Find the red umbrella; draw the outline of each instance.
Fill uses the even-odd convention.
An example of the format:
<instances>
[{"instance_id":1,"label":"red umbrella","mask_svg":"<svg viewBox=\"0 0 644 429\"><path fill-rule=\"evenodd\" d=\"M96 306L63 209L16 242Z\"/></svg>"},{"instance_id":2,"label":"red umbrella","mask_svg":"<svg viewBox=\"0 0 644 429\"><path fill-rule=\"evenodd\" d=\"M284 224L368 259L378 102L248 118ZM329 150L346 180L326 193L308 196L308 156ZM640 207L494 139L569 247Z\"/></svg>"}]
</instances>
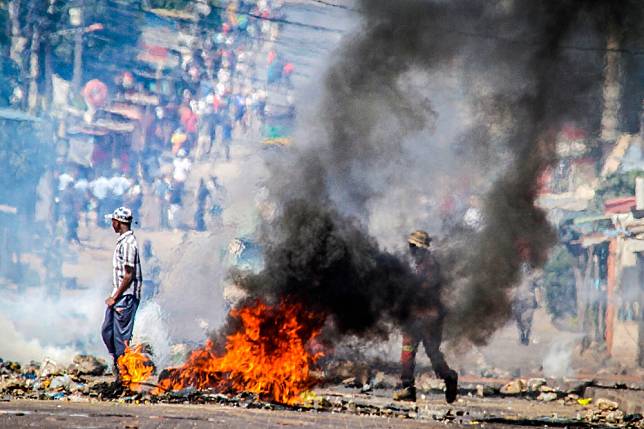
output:
<instances>
[{"instance_id":1,"label":"red umbrella","mask_svg":"<svg viewBox=\"0 0 644 429\"><path fill-rule=\"evenodd\" d=\"M86 83L82 93L85 100L87 104L95 108L100 107L104 105L107 99L108 93L108 89L106 85L101 81L97 79L92 79Z\"/></svg>"}]
</instances>

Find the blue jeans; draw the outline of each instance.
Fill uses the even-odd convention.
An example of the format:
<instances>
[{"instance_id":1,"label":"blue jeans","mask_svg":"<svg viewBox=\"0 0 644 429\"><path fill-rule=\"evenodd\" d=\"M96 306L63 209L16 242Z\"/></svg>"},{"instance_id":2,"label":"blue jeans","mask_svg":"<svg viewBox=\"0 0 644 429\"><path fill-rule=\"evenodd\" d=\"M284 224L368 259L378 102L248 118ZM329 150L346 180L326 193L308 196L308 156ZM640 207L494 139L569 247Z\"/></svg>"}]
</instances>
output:
<instances>
[{"instance_id":1,"label":"blue jeans","mask_svg":"<svg viewBox=\"0 0 644 429\"><path fill-rule=\"evenodd\" d=\"M110 354L113 354L115 360L125 352L125 341L131 340L134 324L135 315L139 302L133 295L129 294L121 296L113 306L106 309L104 321L102 327L102 338Z\"/></svg>"}]
</instances>

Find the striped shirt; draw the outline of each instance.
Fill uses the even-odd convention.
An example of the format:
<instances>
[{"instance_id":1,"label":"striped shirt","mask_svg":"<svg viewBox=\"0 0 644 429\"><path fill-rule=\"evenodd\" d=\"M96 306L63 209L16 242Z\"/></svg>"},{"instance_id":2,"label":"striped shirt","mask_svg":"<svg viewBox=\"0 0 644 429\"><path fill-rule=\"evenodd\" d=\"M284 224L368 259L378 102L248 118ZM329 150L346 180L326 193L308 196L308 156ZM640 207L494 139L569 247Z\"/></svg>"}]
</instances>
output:
<instances>
[{"instance_id":1,"label":"striped shirt","mask_svg":"<svg viewBox=\"0 0 644 429\"><path fill-rule=\"evenodd\" d=\"M140 258L136 238L131 230L121 235L117 241L113 257L113 293L117 291L125 274L125 267L128 266L134 268L134 275L131 283L122 295L132 294L138 299L140 299L141 288L142 284L142 278Z\"/></svg>"}]
</instances>

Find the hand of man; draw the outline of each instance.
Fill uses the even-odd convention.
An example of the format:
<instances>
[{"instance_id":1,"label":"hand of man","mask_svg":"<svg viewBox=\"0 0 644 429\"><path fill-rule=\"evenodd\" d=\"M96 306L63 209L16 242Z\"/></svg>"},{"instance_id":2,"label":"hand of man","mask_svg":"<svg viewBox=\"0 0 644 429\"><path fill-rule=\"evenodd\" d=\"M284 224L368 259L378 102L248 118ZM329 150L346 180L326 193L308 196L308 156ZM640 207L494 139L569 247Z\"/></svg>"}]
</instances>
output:
<instances>
[{"instance_id":1,"label":"hand of man","mask_svg":"<svg viewBox=\"0 0 644 429\"><path fill-rule=\"evenodd\" d=\"M105 304L109 307L115 306L114 305L116 301L112 296L111 296L105 300Z\"/></svg>"}]
</instances>

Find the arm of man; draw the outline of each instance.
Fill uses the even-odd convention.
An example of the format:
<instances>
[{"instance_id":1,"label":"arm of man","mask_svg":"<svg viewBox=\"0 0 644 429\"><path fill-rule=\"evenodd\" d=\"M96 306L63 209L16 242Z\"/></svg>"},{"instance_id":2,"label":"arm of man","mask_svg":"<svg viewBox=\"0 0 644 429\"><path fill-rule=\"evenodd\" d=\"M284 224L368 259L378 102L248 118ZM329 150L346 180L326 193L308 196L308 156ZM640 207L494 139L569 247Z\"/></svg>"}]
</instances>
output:
<instances>
[{"instance_id":1,"label":"arm of man","mask_svg":"<svg viewBox=\"0 0 644 429\"><path fill-rule=\"evenodd\" d=\"M119 287L110 297L106 299L105 303L110 307L114 305L116 301L130 285L133 279L134 275L134 268L130 266L126 265L125 268L125 273Z\"/></svg>"},{"instance_id":2,"label":"arm of man","mask_svg":"<svg viewBox=\"0 0 644 429\"><path fill-rule=\"evenodd\" d=\"M128 288L132 282L135 276L134 269L138 250L135 245L128 244L124 244L124 264L125 272L118 288L106 301L107 307L112 307L118 299Z\"/></svg>"}]
</instances>

